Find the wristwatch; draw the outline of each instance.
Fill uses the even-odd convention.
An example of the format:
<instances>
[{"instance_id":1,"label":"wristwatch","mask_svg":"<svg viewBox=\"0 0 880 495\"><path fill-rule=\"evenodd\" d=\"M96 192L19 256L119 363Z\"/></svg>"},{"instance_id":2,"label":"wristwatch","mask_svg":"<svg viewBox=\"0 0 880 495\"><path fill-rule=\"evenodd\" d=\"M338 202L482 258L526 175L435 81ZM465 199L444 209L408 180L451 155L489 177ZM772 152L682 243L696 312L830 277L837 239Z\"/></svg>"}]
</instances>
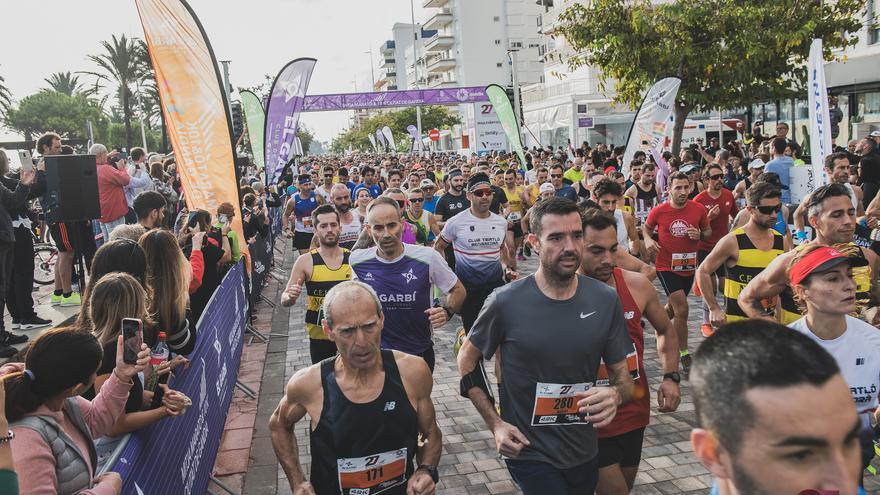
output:
<instances>
[{"instance_id":1,"label":"wristwatch","mask_svg":"<svg viewBox=\"0 0 880 495\"><path fill-rule=\"evenodd\" d=\"M424 464L420 464L416 470L423 469L428 472L435 484L439 482L439 473L436 466L432 465Z\"/></svg>"},{"instance_id":2,"label":"wristwatch","mask_svg":"<svg viewBox=\"0 0 880 495\"><path fill-rule=\"evenodd\" d=\"M10 429L5 437L0 437L0 444L7 443L14 439L14 432Z\"/></svg>"},{"instance_id":3,"label":"wristwatch","mask_svg":"<svg viewBox=\"0 0 880 495\"><path fill-rule=\"evenodd\" d=\"M455 314L448 306L444 306L442 307L446 313L447 317L447 320L451 320L452 318Z\"/></svg>"},{"instance_id":4,"label":"wristwatch","mask_svg":"<svg viewBox=\"0 0 880 495\"><path fill-rule=\"evenodd\" d=\"M668 379L672 380L675 384L680 384L681 380L680 374L676 371L672 371L663 375L664 380Z\"/></svg>"}]
</instances>

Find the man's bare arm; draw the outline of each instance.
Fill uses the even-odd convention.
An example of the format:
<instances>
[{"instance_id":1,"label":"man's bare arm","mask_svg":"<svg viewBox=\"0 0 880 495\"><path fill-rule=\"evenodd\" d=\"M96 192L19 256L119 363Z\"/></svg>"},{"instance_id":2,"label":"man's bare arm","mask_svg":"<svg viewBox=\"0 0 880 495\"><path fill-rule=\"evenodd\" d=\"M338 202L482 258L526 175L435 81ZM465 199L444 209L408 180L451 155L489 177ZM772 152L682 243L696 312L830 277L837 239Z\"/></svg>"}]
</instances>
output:
<instances>
[{"instance_id":1,"label":"man's bare arm","mask_svg":"<svg viewBox=\"0 0 880 495\"><path fill-rule=\"evenodd\" d=\"M457 313L461 308L466 298L467 293L465 288L460 280L458 280L451 290L447 294L446 304L452 312Z\"/></svg>"},{"instance_id":2,"label":"man's bare arm","mask_svg":"<svg viewBox=\"0 0 880 495\"><path fill-rule=\"evenodd\" d=\"M287 307L291 306L295 304L300 295L302 287L301 286L311 275L312 263L311 254L303 254L298 257L293 266L291 272L287 285L281 296L281 302L282 306Z\"/></svg>"},{"instance_id":3,"label":"man's bare arm","mask_svg":"<svg viewBox=\"0 0 880 495\"><path fill-rule=\"evenodd\" d=\"M791 259L790 255L786 253L775 258L771 263L746 285L738 297L738 305L749 318L768 318L763 312L762 299L773 298L782 293L788 285L788 279L786 275L787 265Z\"/></svg>"},{"instance_id":4,"label":"man's bare arm","mask_svg":"<svg viewBox=\"0 0 880 495\"><path fill-rule=\"evenodd\" d=\"M610 386L615 389L619 398L618 406L628 403L632 399L634 384L632 377L628 369L626 359L619 362L606 365L609 376Z\"/></svg>"},{"instance_id":5,"label":"man's bare arm","mask_svg":"<svg viewBox=\"0 0 880 495\"><path fill-rule=\"evenodd\" d=\"M473 387L467 392L470 399L477 411L483 419L490 430L494 431L496 427L501 421L494 404L484 390L477 387ZM472 372L481 364L483 357L482 352L468 340L466 339L459 352L457 360L460 375L465 376Z\"/></svg>"},{"instance_id":6,"label":"man's bare arm","mask_svg":"<svg viewBox=\"0 0 880 495\"><path fill-rule=\"evenodd\" d=\"M663 372L666 373L678 370L679 356L679 349L676 332L672 328L671 321L651 283L646 281L633 287L638 291L648 295L643 314L648 321L655 330L657 350Z\"/></svg>"},{"instance_id":7,"label":"man's bare arm","mask_svg":"<svg viewBox=\"0 0 880 495\"><path fill-rule=\"evenodd\" d=\"M732 234L728 234L718 242L703 262L699 266L696 273L696 280L699 288L707 305L710 310L718 310L720 308L712 290L712 275L727 262L727 260L733 257L737 249L736 238Z\"/></svg>"},{"instance_id":8,"label":"man's bare arm","mask_svg":"<svg viewBox=\"0 0 880 495\"><path fill-rule=\"evenodd\" d=\"M615 262L621 269L642 274L649 280L656 278L656 270L653 266L643 262L631 254L621 249L618 249L615 254Z\"/></svg>"},{"instance_id":9,"label":"man's bare arm","mask_svg":"<svg viewBox=\"0 0 880 495\"><path fill-rule=\"evenodd\" d=\"M306 368L295 374L289 382L286 388L286 393L273 413L269 421L269 427L273 448L280 463L287 477L292 491L296 493L298 487L306 481L299 460L298 446L294 431L296 423L304 417L307 411L303 404L304 382L310 381L308 375L311 368Z\"/></svg>"},{"instance_id":10,"label":"man's bare arm","mask_svg":"<svg viewBox=\"0 0 880 495\"><path fill-rule=\"evenodd\" d=\"M419 431L423 439L422 445L418 447L417 458L418 464L438 465L442 450L442 434L437 424L435 409L431 397L433 382L430 370L424 360L414 356L404 355L399 361L401 372L407 375L407 383L412 385L414 394Z\"/></svg>"}]
</instances>

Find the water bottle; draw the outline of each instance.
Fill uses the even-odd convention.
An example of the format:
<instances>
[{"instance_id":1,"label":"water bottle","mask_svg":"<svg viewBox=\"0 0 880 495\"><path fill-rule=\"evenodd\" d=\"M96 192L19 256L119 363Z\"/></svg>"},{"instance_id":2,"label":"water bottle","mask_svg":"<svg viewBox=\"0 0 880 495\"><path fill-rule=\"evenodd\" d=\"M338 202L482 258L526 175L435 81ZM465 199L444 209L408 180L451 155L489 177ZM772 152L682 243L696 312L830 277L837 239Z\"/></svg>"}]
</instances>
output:
<instances>
[{"instance_id":1,"label":"water bottle","mask_svg":"<svg viewBox=\"0 0 880 495\"><path fill-rule=\"evenodd\" d=\"M166 343L166 334L163 332L158 332L158 341L151 351L150 365L154 367L161 365L164 362L168 360L169 354L169 350Z\"/></svg>"}]
</instances>

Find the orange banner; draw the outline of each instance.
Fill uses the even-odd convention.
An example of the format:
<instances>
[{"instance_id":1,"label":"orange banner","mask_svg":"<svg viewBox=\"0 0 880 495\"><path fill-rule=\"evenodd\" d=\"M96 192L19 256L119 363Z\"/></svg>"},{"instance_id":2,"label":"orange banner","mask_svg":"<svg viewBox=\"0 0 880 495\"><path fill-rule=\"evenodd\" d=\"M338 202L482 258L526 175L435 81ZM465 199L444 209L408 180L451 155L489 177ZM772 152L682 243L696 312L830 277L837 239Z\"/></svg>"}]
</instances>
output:
<instances>
[{"instance_id":1,"label":"orange banner","mask_svg":"<svg viewBox=\"0 0 880 495\"><path fill-rule=\"evenodd\" d=\"M188 208L208 210L216 220L218 206L224 202L232 203L236 212L231 227L237 232L242 253L247 254L247 245L244 241L230 119L225 95L213 52L202 27L191 8L182 0L135 0L143 28L160 95L167 126Z\"/></svg>"}]
</instances>

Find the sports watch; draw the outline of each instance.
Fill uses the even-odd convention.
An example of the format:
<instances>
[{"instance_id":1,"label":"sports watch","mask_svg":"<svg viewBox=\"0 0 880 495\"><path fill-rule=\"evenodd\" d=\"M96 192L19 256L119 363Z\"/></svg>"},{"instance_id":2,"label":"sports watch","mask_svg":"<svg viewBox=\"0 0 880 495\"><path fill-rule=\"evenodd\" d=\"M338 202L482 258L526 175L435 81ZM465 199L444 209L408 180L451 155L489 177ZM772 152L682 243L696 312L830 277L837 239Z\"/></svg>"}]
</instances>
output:
<instances>
[{"instance_id":1,"label":"sports watch","mask_svg":"<svg viewBox=\"0 0 880 495\"><path fill-rule=\"evenodd\" d=\"M439 482L439 473L436 466L432 465L424 464L420 464L416 470L423 469L428 472L435 484Z\"/></svg>"},{"instance_id":2,"label":"sports watch","mask_svg":"<svg viewBox=\"0 0 880 495\"><path fill-rule=\"evenodd\" d=\"M668 379L672 380L675 384L680 384L681 380L681 378L680 374L676 371L672 371L663 375L663 380Z\"/></svg>"}]
</instances>

